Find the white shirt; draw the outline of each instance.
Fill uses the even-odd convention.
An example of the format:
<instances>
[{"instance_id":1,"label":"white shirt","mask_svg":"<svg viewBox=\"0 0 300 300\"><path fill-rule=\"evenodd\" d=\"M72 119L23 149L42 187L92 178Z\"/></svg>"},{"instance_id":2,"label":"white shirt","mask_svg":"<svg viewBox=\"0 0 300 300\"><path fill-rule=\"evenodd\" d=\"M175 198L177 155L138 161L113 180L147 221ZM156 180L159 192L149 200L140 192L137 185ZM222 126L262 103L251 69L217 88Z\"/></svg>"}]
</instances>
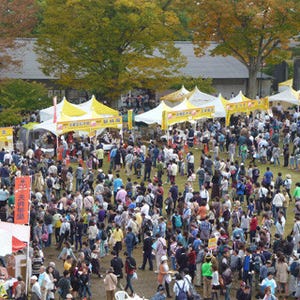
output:
<instances>
[{"instance_id":1,"label":"white shirt","mask_svg":"<svg viewBox=\"0 0 300 300\"><path fill-rule=\"evenodd\" d=\"M150 208L148 204L146 202L141 208L141 213L144 213L147 217L149 214L149 210Z\"/></svg>"},{"instance_id":2,"label":"white shirt","mask_svg":"<svg viewBox=\"0 0 300 300\"><path fill-rule=\"evenodd\" d=\"M281 193L277 193L274 197L272 203L275 207L281 207L283 206L283 202L285 199L284 195Z\"/></svg>"},{"instance_id":3,"label":"white shirt","mask_svg":"<svg viewBox=\"0 0 300 300\"><path fill-rule=\"evenodd\" d=\"M199 193L201 198L206 199L207 199L207 203L209 200L209 194L207 190L205 189L199 191L201 192Z\"/></svg>"}]
</instances>

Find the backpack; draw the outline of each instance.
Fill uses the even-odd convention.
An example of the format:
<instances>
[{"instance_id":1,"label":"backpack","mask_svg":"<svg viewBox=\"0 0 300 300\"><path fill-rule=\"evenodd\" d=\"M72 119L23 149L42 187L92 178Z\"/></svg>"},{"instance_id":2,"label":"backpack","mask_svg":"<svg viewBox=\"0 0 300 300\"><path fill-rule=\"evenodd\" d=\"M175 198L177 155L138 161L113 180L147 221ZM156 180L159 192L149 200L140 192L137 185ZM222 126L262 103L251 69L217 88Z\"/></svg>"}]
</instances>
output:
<instances>
[{"instance_id":1,"label":"backpack","mask_svg":"<svg viewBox=\"0 0 300 300\"><path fill-rule=\"evenodd\" d=\"M51 178L49 177L46 182L48 188L52 188L53 186L53 182Z\"/></svg>"},{"instance_id":2,"label":"backpack","mask_svg":"<svg viewBox=\"0 0 300 300\"><path fill-rule=\"evenodd\" d=\"M102 230L101 235L101 240L104 241L107 239L107 234L105 230Z\"/></svg>"},{"instance_id":3,"label":"backpack","mask_svg":"<svg viewBox=\"0 0 300 300\"><path fill-rule=\"evenodd\" d=\"M300 265L299 262L295 261L290 265L290 272L292 276L297 277L298 277L300 269Z\"/></svg>"},{"instance_id":4,"label":"backpack","mask_svg":"<svg viewBox=\"0 0 300 300\"><path fill-rule=\"evenodd\" d=\"M180 228L182 225L182 220L180 215L175 215L174 218L174 223L176 228Z\"/></svg>"},{"instance_id":5,"label":"backpack","mask_svg":"<svg viewBox=\"0 0 300 300\"><path fill-rule=\"evenodd\" d=\"M232 273L230 269L226 269L223 273L222 276L223 282L224 280L224 285L228 285L232 283L233 279L233 277Z\"/></svg>"},{"instance_id":6,"label":"backpack","mask_svg":"<svg viewBox=\"0 0 300 300\"><path fill-rule=\"evenodd\" d=\"M253 261L254 267L254 271L259 274L260 272L260 268L262 264L262 260L260 255L256 255L254 258L254 263Z\"/></svg>"},{"instance_id":7,"label":"backpack","mask_svg":"<svg viewBox=\"0 0 300 300\"><path fill-rule=\"evenodd\" d=\"M185 283L183 284L182 289L176 281L177 288L178 286L179 292L177 296L176 295L176 300L185 300L189 299L187 297L187 293L184 291Z\"/></svg>"}]
</instances>

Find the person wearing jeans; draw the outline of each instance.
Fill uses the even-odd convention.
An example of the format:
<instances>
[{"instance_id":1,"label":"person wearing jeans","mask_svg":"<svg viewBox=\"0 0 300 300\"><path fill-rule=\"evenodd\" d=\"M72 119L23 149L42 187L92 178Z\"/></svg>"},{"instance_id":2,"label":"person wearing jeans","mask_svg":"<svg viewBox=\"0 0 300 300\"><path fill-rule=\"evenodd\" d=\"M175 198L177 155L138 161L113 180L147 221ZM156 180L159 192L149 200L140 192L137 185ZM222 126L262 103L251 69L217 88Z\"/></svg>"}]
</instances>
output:
<instances>
[{"instance_id":1,"label":"person wearing jeans","mask_svg":"<svg viewBox=\"0 0 300 300\"><path fill-rule=\"evenodd\" d=\"M131 296L134 295L134 289L133 289L131 281L135 272L136 268L136 263L135 259L131 256L129 256L127 252L124 252L125 257L126 255L125 265L126 281L126 285L124 290L127 291L129 288L131 292Z\"/></svg>"},{"instance_id":2,"label":"person wearing jeans","mask_svg":"<svg viewBox=\"0 0 300 300\"><path fill-rule=\"evenodd\" d=\"M222 269L225 271L222 274L222 278L224 283L225 291L225 300L230 300L230 293L233 279L233 275L231 270L229 266L225 263L222 263Z\"/></svg>"}]
</instances>

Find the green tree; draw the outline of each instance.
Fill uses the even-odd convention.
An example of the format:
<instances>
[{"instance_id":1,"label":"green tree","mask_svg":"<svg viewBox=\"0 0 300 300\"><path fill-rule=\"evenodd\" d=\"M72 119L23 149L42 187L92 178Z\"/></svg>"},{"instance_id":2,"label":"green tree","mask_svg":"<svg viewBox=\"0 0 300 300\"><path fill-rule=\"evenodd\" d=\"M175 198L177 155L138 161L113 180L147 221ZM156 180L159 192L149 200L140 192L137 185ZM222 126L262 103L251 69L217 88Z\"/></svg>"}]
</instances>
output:
<instances>
[{"instance_id":1,"label":"green tree","mask_svg":"<svg viewBox=\"0 0 300 300\"><path fill-rule=\"evenodd\" d=\"M0 51L1 53L0 58L0 62L1 68L8 68L10 65L20 63L12 58L13 48L20 46L20 41L16 42L16 38L30 37L33 30L36 24L37 18L36 19L38 8L35 0L0 0Z\"/></svg>"},{"instance_id":2,"label":"green tree","mask_svg":"<svg viewBox=\"0 0 300 300\"><path fill-rule=\"evenodd\" d=\"M121 92L125 92L133 88L141 88L156 89L168 86L177 70L184 65L184 60L179 51L174 46L173 38L174 32L178 32L181 26L180 22L175 12L168 9L168 2L163 4L158 0L68 0L48 0L44 9L44 15L37 46L44 72L57 76L62 85L92 92L109 100L119 96Z\"/></svg>"},{"instance_id":3,"label":"green tree","mask_svg":"<svg viewBox=\"0 0 300 300\"><path fill-rule=\"evenodd\" d=\"M192 12L193 16L193 20L191 24L194 34L194 40L196 47L196 53L201 55L206 47L213 41L217 42L218 46L212 50L212 55L232 55L242 62L247 68L249 72L249 78L247 96L254 97L257 91L256 79L261 67L264 63L277 63L282 61L289 53L287 50L289 44L290 38L298 34L300 30L300 0L251 0L201 0L193 2Z\"/></svg>"},{"instance_id":4,"label":"green tree","mask_svg":"<svg viewBox=\"0 0 300 300\"><path fill-rule=\"evenodd\" d=\"M39 83L32 82L32 83L21 80L6 80L0 83L0 89L1 109L0 114L0 126L6 126L18 124L28 112L44 108L51 104L51 100L47 96L48 91L45 86Z\"/></svg>"}]
</instances>

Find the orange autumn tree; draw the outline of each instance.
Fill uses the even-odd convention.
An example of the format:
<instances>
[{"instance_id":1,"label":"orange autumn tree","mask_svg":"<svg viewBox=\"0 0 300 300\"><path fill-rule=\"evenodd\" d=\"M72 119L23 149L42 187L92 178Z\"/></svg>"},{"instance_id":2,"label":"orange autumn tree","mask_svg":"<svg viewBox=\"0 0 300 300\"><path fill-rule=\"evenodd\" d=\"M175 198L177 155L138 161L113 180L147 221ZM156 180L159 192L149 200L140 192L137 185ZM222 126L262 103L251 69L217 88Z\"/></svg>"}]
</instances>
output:
<instances>
[{"instance_id":1,"label":"orange autumn tree","mask_svg":"<svg viewBox=\"0 0 300 300\"><path fill-rule=\"evenodd\" d=\"M0 63L1 69L8 67L14 63L18 63L13 57L13 52L14 48L20 46L20 39L17 43L15 39L30 37L33 29L34 29L37 22L37 15L38 9L36 0L0 0Z\"/></svg>"},{"instance_id":2,"label":"orange autumn tree","mask_svg":"<svg viewBox=\"0 0 300 300\"><path fill-rule=\"evenodd\" d=\"M251 98L255 97L257 90L256 82L258 73L261 69L263 63L273 62L279 62L286 58L289 54L287 50L289 46L290 39L299 34L300 28L300 0L194 0L191 9L192 18L191 27L192 28L196 54L201 55L209 45L211 41L219 43L211 52L212 55L232 55L245 65L249 72L249 80L247 88L247 95Z\"/></svg>"}]
</instances>

